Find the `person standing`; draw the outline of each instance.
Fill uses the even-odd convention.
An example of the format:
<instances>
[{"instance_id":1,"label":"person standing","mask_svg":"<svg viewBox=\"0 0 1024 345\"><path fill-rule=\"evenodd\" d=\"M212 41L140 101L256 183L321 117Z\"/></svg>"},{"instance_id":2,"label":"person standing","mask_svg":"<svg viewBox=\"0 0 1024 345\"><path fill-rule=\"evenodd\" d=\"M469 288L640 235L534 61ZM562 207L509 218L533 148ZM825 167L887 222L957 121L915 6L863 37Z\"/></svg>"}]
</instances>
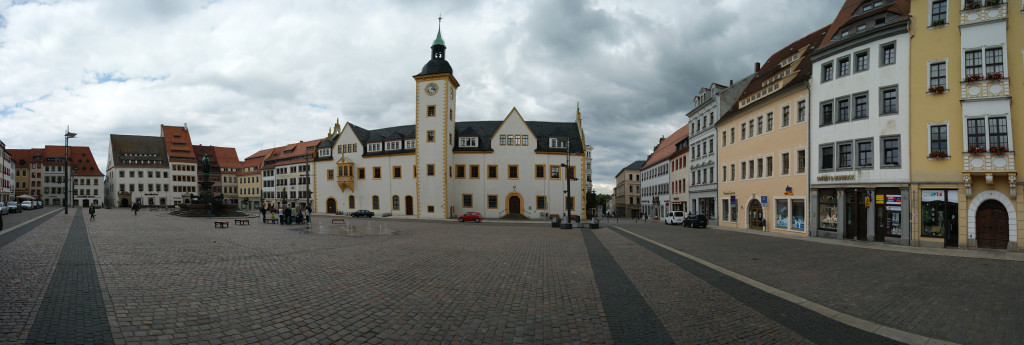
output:
<instances>
[{"instance_id":1,"label":"person standing","mask_svg":"<svg viewBox=\"0 0 1024 345\"><path fill-rule=\"evenodd\" d=\"M286 222L285 215L285 210L283 205L281 206L279 206L278 210L279 220L279 224L281 225L285 225L285 220Z\"/></svg>"},{"instance_id":2,"label":"person standing","mask_svg":"<svg viewBox=\"0 0 1024 345\"><path fill-rule=\"evenodd\" d=\"M90 217L90 221L95 221L95 214L96 212L95 207L94 205L90 205L89 210Z\"/></svg>"},{"instance_id":3,"label":"person standing","mask_svg":"<svg viewBox=\"0 0 1024 345\"><path fill-rule=\"evenodd\" d=\"M264 205L261 204L260 209L259 209L262 216L263 223L266 223L266 211L267 211Z\"/></svg>"},{"instance_id":4,"label":"person standing","mask_svg":"<svg viewBox=\"0 0 1024 345\"><path fill-rule=\"evenodd\" d=\"M133 203L132 208L131 208L134 213L134 214L136 217L139 209L140 208L138 203L136 202L137 203Z\"/></svg>"}]
</instances>

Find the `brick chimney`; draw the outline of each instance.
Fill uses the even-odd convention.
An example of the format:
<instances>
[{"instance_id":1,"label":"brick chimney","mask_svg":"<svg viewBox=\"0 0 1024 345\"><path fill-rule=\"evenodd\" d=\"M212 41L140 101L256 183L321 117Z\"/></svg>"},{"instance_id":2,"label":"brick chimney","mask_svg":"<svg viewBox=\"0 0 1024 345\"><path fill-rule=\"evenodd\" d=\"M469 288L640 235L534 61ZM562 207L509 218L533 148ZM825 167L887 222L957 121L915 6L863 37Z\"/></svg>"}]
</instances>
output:
<instances>
[{"instance_id":1,"label":"brick chimney","mask_svg":"<svg viewBox=\"0 0 1024 345\"><path fill-rule=\"evenodd\" d=\"M755 72L759 72L761 68L761 66L759 62L756 62L755 65Z\"/></svg>"}]
</instances>

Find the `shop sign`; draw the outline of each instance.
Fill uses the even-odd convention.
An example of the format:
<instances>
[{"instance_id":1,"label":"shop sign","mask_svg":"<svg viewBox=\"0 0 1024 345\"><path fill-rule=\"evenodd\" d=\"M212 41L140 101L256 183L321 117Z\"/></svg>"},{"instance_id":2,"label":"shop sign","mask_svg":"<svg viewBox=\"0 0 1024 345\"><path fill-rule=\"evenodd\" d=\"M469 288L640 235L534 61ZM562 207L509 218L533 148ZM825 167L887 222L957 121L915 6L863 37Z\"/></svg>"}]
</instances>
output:
<instances>
[{"instance_id":1,"label":"shop sign","mask_svg":"<svg viewBox=\"0 0 1024 345\"><path fill-rule=\"evenodd\" d=\"M865 196L864 199L864 203L865 207L870 207L870 197Z\"/></svg>"},{"instance_id":2,"label":"shop sign","mask_svg":"<svg viewBox=\"0 0 1024 345\"><path fill-rule=\"evenodd\" d=\"M817 181L821 182L836 181L850 181L855 180L855 175L821 175L817 176Z\"/></svg>"},{"instance_id":3,"label":"shop sign","mask_svg":"<svg viewBox=\"0 0 1024 345\"><path fill-rule=\"evenodd\" d=\"M896 204L901 204L902 202L902 196L900 195L886 195L885 198L886 204L891 204L889 205Z\"/></svg>"},{"instance_id":4,"label":"shop sign","mask_svg":"<svg viewBox=\"0 0 1024 345\"><path fill-rule=\"evenodd\" d=\"M761 196L761 197L760 201L762 205L767 205L768 201L768 200L767 196Z\"/></svg>"},{"instance_id":5,"label":"shop sign","mask_svg":"<svg viewBox=\"0 0 1024 345\"><path fill-rule=\"evenodd\" d=\"M889 211L894 211L898 212L901 211L901 206L886 206L886 210Z\"/></svg>"},{"instance_id":6,"label":"shop sign","mask_svg":"<svg viewBox=\"0 0 1024 345\"><path fill-rule=\"evenodd\" d=\"M737 204L737 199L735 195L734 195L730 197L730 202L733 207L735 207Z\"/></svg>"},{"instance_id":7,"label":"shop sign","mask_svg":"<svg viewBox=\"0 0 1024 345\"><path fill-rule=\"evenodd\" d=\"M885 202L885 195L879 194L878 194L874 197L876 197L876 204L884 204Z\"/></svg>"}]
</instances>

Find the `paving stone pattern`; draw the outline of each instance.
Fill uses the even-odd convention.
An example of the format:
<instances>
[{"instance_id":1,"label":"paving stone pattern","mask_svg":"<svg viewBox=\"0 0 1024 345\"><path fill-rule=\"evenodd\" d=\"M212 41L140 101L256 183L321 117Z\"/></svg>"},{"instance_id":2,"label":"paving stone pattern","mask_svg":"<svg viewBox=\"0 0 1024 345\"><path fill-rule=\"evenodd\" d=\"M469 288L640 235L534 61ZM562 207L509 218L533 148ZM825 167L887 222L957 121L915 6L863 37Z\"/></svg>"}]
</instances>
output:
<instances>
[{"instance_id":1,"label":"paving stone pattern","mask_svg":"<svg viewBox=\"0 0 1024 345\"><path fill-rule=\"evenodd\" d=\"M613 339L617 343L668 344L673 342L667 331L662 323L632 282L602 243L597 238L589 228L581 230L587 249L595 280L598 286L608 323Z\"/></svg>"},{"instance_id":2,"label":"paving stone pattern","mask_svg":"<svg viewBox=\"0 0 1024 345\"><path fill-rule=\"evenodd\" d=\"M37 344L108 344L113 342L95 267L88 236L82 215L82 209L78 209L75 215L60 254L56 267L34 321L28 337L28 343Z\"/></svg>"},{"instance_id":3,"label":"paving stone pattern","mask_svg":"<svg viewBox=\"0 0 1024 345\"><path fill-rule=\"evenodd\" d=\"M25 231L14 240L0 248L0 344L26 343L28 334L53 271L70 222L70 218L49 217L48 219L33 222L12 231ZM6 229L0 237L11 235ZM5 225L13 227L15 223L5 223ZM12 219L5 217L5 222Z\"/></svg>"}]
</instances>

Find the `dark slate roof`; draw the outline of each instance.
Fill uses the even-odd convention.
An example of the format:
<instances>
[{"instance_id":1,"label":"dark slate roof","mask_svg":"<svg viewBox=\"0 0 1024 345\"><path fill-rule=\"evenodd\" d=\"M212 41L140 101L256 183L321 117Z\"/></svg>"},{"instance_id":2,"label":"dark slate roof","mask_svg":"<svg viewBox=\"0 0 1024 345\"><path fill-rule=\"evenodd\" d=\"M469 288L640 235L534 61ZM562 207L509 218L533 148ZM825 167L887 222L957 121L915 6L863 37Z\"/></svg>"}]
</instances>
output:
<instances>
[{"instance_id":1,"label":"dark slate roof","mask_svg":"<svg viewBox=\"0 0 1024 345\"><path fill-rule=\"evenodd\" d=\"M470 151L481 152L493 152L490 140L501 125L503 121L468 121L466 122L456 122L455 136L456 138L456 147L452 150L464 152ZM478 137L478 147L472 148L466 148L458 147L458 137Z\"/></svg>"},{"instance_id":2,"label":"dark slate roof","mask_svg":"<svg viewBox=\"0 0 1024 345\"><path fill-rule=\"evenodd\" d=\"M549 138L556 137L561 138L568 137L570 141L570 153L582 154L584 150L581 137L575 122L552 122L526 121L527 126L537 138L537 152L565 152L565 149L549 147ZM502 121L467 121L463 122L456 122L455 137L479 137L478 147L470 148L458 147L457 142L453 151L470 152L492 152L491 139L503 123ZM355 134L365 148L366 143L410 139L415 139L415 125L398 126L373 130L368 130L350 124ZM403 149L396 151L384 151L364 154L363 156L371 156L401 153L414 152L414 150ZM335 138L326 140L338 140Z\"/></svg>"},{"instance_id":3,"label":"dark slate roof","mask_svg":"<svg viewBox=\"0 0 1024 345\"><path fill-rule=\"evenodd\" d=\"M317 148L318 149L330 148L334 147L340 137L340 133L334 133L329 136L321 141ZM317 153L313 161L323 161L332 160L332 157L322 157Z\"/></svg>"},{"instance_id":4,"label":"dark slate roof","mask_svg":"<svg viewBox=\"0 0 1024 345\"><path fill-rule=\"evenodd\" d=\"M110 142L112 154L109 158L114 160L115 166L121 166L125 165L136 166L168 166L168 157L164 138L151 136L144 136L124 135L110 134ZM141 161L154 161L160 163L146 164L131 164L125 163L126 160Z\"/></svg>"},{"instance_id":5,"label":"dark slate roof","mask_svg":"<svg viewBox=\"0 0 1024 345\"><path fill-rule=\"evenodd\" d=\"M384 150L377 152L366 152L365 148L367 143L391 141L396 140L415 139L415 125L400 126L371 130L367 130L359 128L362 131L354 131L363 145L363 157L372 156L406 153L414 153L416 149L408 149L404 148L404 141L402 144L402 149L388 151ZM353 126L354 129L358 127Z\"/></svg>"},{"instance_id":6,"label":"dark slate roof","mask_svg":"<svg viewBox=\"0 0 1024 345\"><path fill-rule=\"evenodd\" d=\"M638 160L625 167L623 170L639 170L642 168L646 161L644 160Z\"/></svg>"},{"instance_id":7,"label":"dark slate roof","mask_svg":"<svg viewBox=\"0 0 1024 345\"><path fill-rule=\"evenodd\" d=\"M444 59L435 58L428 61L423 67L421 71L422 72L415 76L418 76L447 73L453 73L453 70L450 64Z\"/></svg>"}]
</instances>

